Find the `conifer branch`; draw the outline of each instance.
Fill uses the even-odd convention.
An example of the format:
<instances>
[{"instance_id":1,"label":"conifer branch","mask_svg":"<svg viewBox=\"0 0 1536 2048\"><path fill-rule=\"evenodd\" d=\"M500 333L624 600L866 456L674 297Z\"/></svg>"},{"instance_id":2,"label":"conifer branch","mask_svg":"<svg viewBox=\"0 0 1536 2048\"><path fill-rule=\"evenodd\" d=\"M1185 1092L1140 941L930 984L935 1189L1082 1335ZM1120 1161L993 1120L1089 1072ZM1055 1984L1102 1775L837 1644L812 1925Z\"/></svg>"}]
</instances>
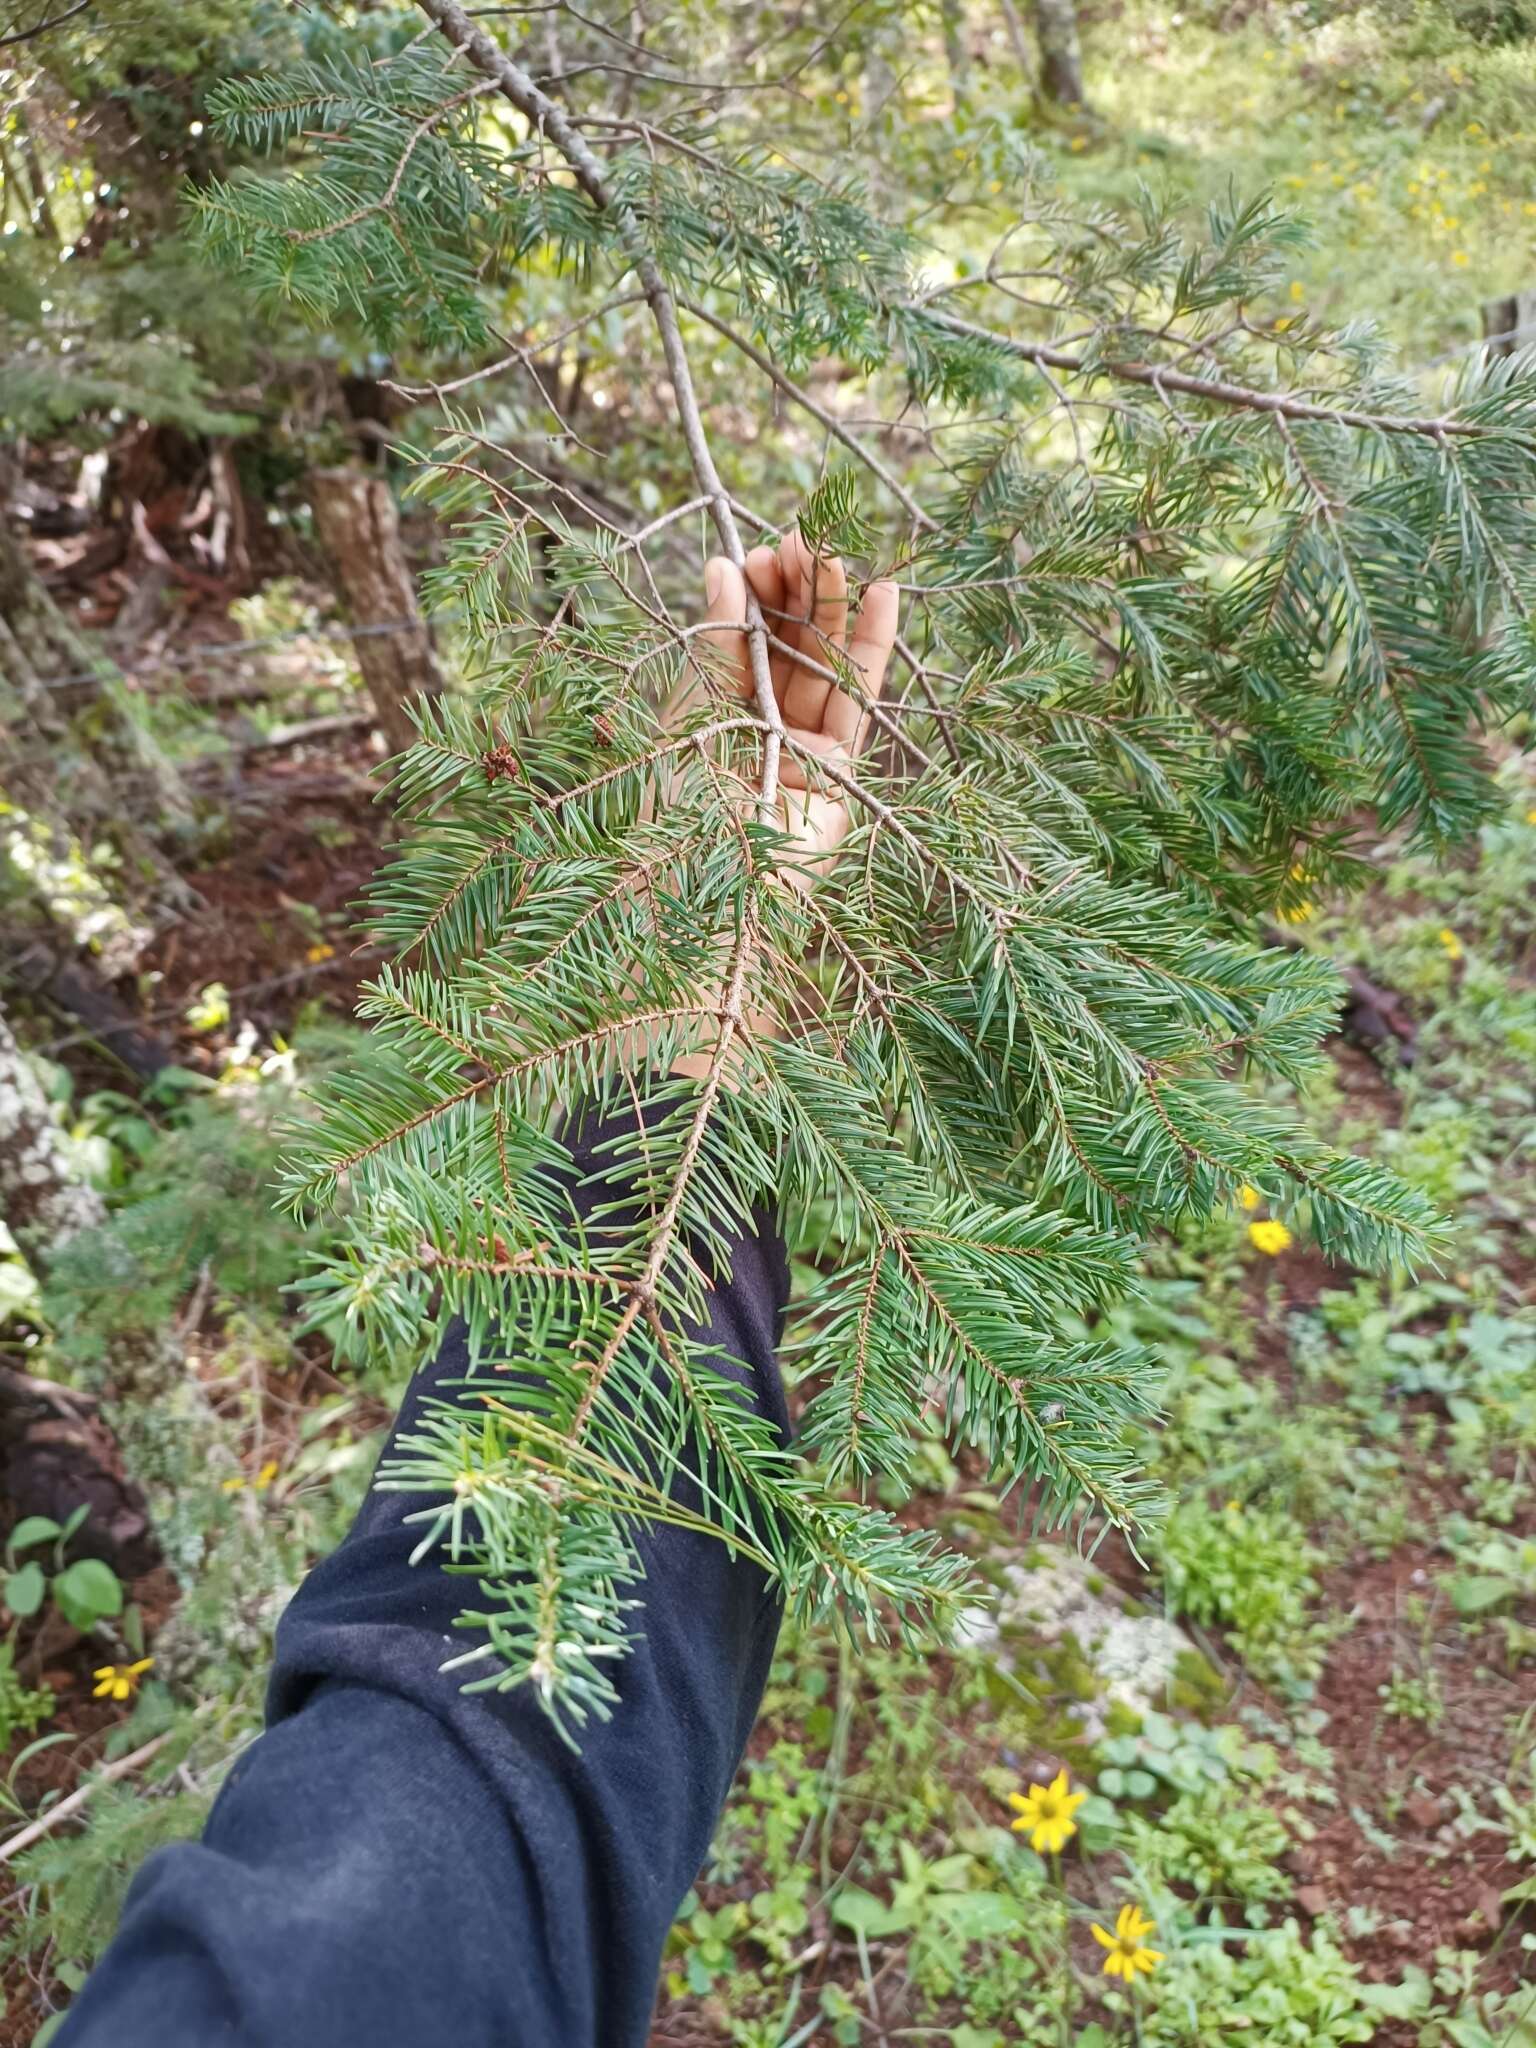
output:
<instances>
[{"instance_id":1,"label":"conifer branch","mask_svg":"<svg viewBox=\"0 0 1536 2048\"><path fill-rule=\"evenodd\" d=\"M672 297L631 209L611 196L602 168L576 124L453 0L420 0L422 8L448 41L489 79L561 152L593 205L613 216L658 329L691 465L727 557L742 570L746 557L729 496L719 476L708 441ZM771 825L775 816L784 725L772 688L762 615L749 588L747 634L749 659L759 713L765 728L758 802L762 821Z\"/></svg>"},{"instance_id":2,"label":"conifer branch","mask_svg":"<svg viewBox=\"0 0 1536 2048\"><path fill-rule=\"evenodd\" d=\"M959 336L980 342L1029 363L1090 378L1099 375L1164 392L1169 391L1252 412L1273 414L1287 420L1329 423L1368 432L1439 439L1446 436L1486 439L1494 430L1479 423L1445 415L1420 416L1373 412L1312 401L1281 391L1268 391L1216 378L1202 378L1169 365L1125 361L1111 356L1089 358L1047 343L1031 341L938 310L920 300L908 302L905 309Z\"/></svg>"},{"instance_id":3,"label":"conifer branch","mask_svg":"<svg viewBox=\"0 0 1536 2048\"><path fill-rule=\"evenodd\" d=\"M899 503L915 527L924 532L936 532L939 526L892 471L835 416L786 374L749 339L697 301L685 298L679 302L696 318L713 328L759 368L777 387L855 456Z\"/></svg>"},{"instance_id":4,"label":"conifer branch","mask_svg":"<svg viewBox=\"0 0 1536 2048\"><path fill-rule=\"evenodd\" d=\"M1032 329L963 320L914 286L917 247L832 176L766 158L740 96L729 129L672 131L650 106L573 111L459 5L423 0L437 33L377 64L332 63L220 89L224 130L284 152L274 171L194 196L206 243L282 302L489 364L438 388L444 428L419 485L448 528L431 598L462 618L485 701L452 692L427 709L395 780L411 833L376 885L372 926L396 956L362 997L371 1055L331 1082L288 1177L296 1202L348 1193L314 1291L349 1356L424 1349L462 1319L475 1365L384 1481L427 1489L422 1548L442 1542L475 1585L476 1685L535 1684L564 1729L613 1709L647 1519L696 1526L673 1490L686 1468L702 1486L701 1525L760 1562L800 1616L841 1605L868 1627L948 1610L964 1565L841 1490L907 1480L925 1412L1059 1522L1087 1509L1128 1526L1147 1502L1134 1437L1156 1394L1149 1360L1074 1336L1132 1286L1139 1244L1260 1184L1331 1254L1378 1265L1433 1249L1429 1205L1385 1170L1321 1144L1242 1077L1303 1080L1337 1008L1337 983L1313 956L1264 948L1263 923L1308 893L1361 879L1355 819L1444 841L1497 806L1480 735L1532 703L1536 664L1525 616L1536 584L1536 377L1518 363L1470 364L1440 417L1413 417L1367 349L1305 325L1281 347L1245 310L1271 288L1290 229L1269 207L1231 205L1191 235L1165 217L1083 216L1025 178L1020 218L1046 245L1026 276L998 257L975 282ZM901 536L893 568L908 603L900 690L873 696L836 630L753 603L740 621L680 617L684 523L701 511L738 568L744 533L802 531L820 555L880 556L857 499L866 476ZM809 1465L787 1451L693 1337L742 1217L775 1196L847 1250L806 1306ZM604 429L557 457L454 411L451 394L580 330L600 310L644 298L613 384L673 391L676 426L647 403L622 415L686 488L639 511L598 472ZM704 422L739 393L740 358L782 395L795 460L830 441L839 455L799 513L771 462L750 506L724 486ZM804 364L824 357L869 380L903 379L923 425L899 442L808 388ZM522 262L574 284L545 341L508 355L486 313ZM614 1194L582 1222L558 1130L573 1109L602 1127ZM798 788L780 793L780 771L851 825L836 869L794 873ZM744 703L699 645L741 633L751 658ZM519 140L485 148L486 115L452 116L494 89L515 112ZM780 716L772 682L832 711L823 729ZM828 734L878 730L872 756ZM688 679L684 722L661 712Z\"/></svg>"}]
</instances>

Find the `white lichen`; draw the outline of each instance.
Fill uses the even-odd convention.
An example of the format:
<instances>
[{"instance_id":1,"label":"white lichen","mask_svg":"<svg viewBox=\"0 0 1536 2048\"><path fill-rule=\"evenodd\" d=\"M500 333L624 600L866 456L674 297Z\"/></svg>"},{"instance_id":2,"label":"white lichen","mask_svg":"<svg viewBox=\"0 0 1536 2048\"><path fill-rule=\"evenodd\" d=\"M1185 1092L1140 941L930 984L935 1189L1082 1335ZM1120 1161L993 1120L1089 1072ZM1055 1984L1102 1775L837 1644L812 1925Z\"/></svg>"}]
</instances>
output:
<instances>
[{"instance_id":1,"label":"white lichen","mask_svg":"<svg viewBox=\"0 0 1536 2048\"><path fill-rule=\"evenodd\" d=\"M1070 1636L1098 1682L1096 1697L1076 1704L1089 1740L1099 1740L1107 1730L1109 1706L1118 1703L1141 1715L1165 1705L1180 1659L1192 1646L1179 1628L1160 1615L1130 1613L1123 1595L1090 1564L1071 1550L1037 1551L1026 1564L1011 1559L997 1562L998 1596L990 1606L966 1610L959 1623L960 1639L992 1652L998 1663L1008 1669L1017 1661L1015 1645L1032 1641L1052 1647Z\"/></svg>"}]
</instances>

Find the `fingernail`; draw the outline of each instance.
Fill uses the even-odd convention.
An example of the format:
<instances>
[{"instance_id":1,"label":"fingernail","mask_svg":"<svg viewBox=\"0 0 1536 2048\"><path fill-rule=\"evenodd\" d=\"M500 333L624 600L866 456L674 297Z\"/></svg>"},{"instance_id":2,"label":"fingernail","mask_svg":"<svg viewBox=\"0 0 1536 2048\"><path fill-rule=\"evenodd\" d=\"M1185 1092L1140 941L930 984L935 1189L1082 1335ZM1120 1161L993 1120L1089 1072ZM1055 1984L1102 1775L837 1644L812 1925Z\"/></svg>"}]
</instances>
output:
<instances>
[{"instance_id":1,"label":"fingernail","mask_svg":"<svg viewBox=\"0 0 1536 2048\"><path fill-rule=\"evenodd\" d=\"M706 601L712 607L719 594L723 578L723 565L717 559L711 559L706 563L704 573Z\"/></svg>"}]
</instances>

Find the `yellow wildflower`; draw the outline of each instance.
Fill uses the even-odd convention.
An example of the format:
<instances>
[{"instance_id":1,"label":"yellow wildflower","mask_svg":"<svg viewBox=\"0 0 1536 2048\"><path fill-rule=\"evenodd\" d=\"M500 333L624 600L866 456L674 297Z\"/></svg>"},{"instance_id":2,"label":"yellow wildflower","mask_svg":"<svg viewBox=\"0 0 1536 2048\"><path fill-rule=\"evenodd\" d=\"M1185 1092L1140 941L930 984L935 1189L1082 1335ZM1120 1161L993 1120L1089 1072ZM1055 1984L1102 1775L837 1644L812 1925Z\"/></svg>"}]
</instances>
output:
<instances>
[{"instance_id":1,"label":"yellow wildflower","mask_svg":"<svg viewBox=\"0 0 1536 2048\"><path fill-rule=\"evenodd\" d=\"M1305 297L1305 285L1299 280L1292 280L1289 287L1289 296L1293 302L1301 302Z\"/></svg>"},{"instance_id":2,"label":"yellow wildflower","mask_svg":"<svg viewBox=\"0 0 1536 2048\"><path fill-rule=\"evenodd\" d=\"M318 964L334 956L335 948L328 943L319 942L307 948L306 959L310 964Z\"/></svg>"},{"instance_id":3,"label":"yellow wildflower","mask_svg":"<svg viewBox=\"0 0 1536 2048\"><path fill-rule=\"evenodd\" d=\"M1315 913L1315 905L1309 900L1305 900L1291 908L1277 908L1276 915L1279 921L1285 924L1299 924L1310 920Z\"/></svg>"},{"instance_id":4,"label":"yellow wildflower","mask_svg":"<svg viewBox=\"0 0 1536 2048\"><path fill-rule=\"evenodd\" d=\"M93 1690L93 1698L108 1698L120 1702L128 1700L137 1689L143 1674L151 1668L154 1660L150 1656L127 1665L109 1664L94 1671L93 1676L97 1682Z\"/></svg>"},{"instance_id":5,"label":"yellow wildflower","mask_svg":"<svg viewBox=\"0 0 1536 2048\"><path fill-rule=\"evenodd\" d=\"M1031 1847L1038 1853L1057 1854L1077 1831L1073 1815L1088 1795L1070 1790L1068 1772L1062 1768L1048 1786L1032 1784L1027 1794L1009 1794L1009 1802L1020 1816L1011 1823L1013 1831L1029 1833Z\"/></svg>"},{"instance_id":6,"label":"yellow wildflower","mask_svg":"<svg viewBox=\"0 0 1536 2048\"><path fill-rule=\"evenodd\" d=\"M224 1479L221 1483L221 1491L232 1494L245 1490L248 1483L255 1492L264 1492L269 1488L280 1469L278 1460L267 1460L249 1482L243 1475L237 1475Z\"/></svg>"},{"instance_id":7,"label":"yellow wildflower","mask_svg":"<svg viewBox=\"0 0 1536 2048\"><path fill-rule=\"evenodd\" d=\"M1455 931L1449 927L1442 927L1437 935L1438 941L1452 961L1458 961L1463 957L1464 951L1463 945Z\"/></svg>"},{"instance_id":8,"label":"yellow wildflower","mask_svg":"<svg viewBox=\"0 0 1536 2048\"><path fill-rule=\"evenodd\" d=\"M1269 1256L1276 1256L1287 1250L1293 1243L1292 1234L1284 1223L1273 1219L1266 1219L1250 1223L1248 1233L1250 1241L1257 1250Z\"/></svg>"},{"instance_id":9,"label":"yellow wildflower","mask_svg":"<svg viewBox=\"0 0 1536 2048\"><path fill-rule=\"evenodd\" d=\"M1525 822L1530 825L1536 825L1536 807L1528 808L1525 815Z\"/></svg>"},{"instance_id":10,"label":"yellow wildflower","mask_svg":"<svg viewBox=\"0 0 1536 2048\"><path fill-rule=\"evenodd\" d=\"M1095 1939L1108 1951L1102 1967L1105 1974L1123 1977L1128 1983L1133 1982L1138 1970L1150 1974L1164 1958L1163 1953L1144 1946L1144 1938L1155 1931L1155 1922L1144 1916L1133 1903L1121 1908L1117 1917L1113 1935L1094 1922L1091 1929Z\"/></svg>"},{"instance_id":11,"label":"yellow wildflower","mask_svg":"<svg viewBox=\"0 0 1536 2048\"><path fill-rule=\"evenodd\" d=\"M1469 260L1468 253L1458 248L1451 253L1451 260L1457 267L1465 267Z\"/></svg>"},{"instance_id":12,"label":"yellow wildflower","mask_svg":"<svg viewBox=\"0 0 1536 2048\"><path fill-rule=\"evenodd\" d=\"M1076 135L1071 139L1070 146L1072 152L1079 152L1087 147L1087 138L1082 135Z\"/></svg>"},{"instance_id":13,"label":"yellow wildflower","mask_svg":"<svg viewBox=\"0 0 1536 2048\"><path fill-rule=\"evenodd\" d=\"M1237 1189L1237 1200L1243 1209L1250 1212L1258 1207L1262 1198L1259 1191L1250 1184L1244 1183Z\"/></svg>"}]
</instances>

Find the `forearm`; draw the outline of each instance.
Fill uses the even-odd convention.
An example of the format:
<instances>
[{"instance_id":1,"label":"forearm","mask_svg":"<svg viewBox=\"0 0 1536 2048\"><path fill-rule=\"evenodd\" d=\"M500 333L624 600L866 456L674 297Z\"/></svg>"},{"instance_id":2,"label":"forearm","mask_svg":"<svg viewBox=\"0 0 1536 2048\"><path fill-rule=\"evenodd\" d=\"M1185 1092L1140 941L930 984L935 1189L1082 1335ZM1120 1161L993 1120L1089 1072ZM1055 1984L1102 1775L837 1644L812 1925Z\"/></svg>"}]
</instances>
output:
<instances>
[{"instance_id":1,"label":"forearm","mask_svg":"<svg viewBox=\"0 0 1536 2048\"><path fill-rule=\"evenodd\" d=\"M230 1775L201 1842L163 1851L136 1880L118 1937L59 2035L60 2048L181 2048L182 2042L432 2044L622 2048L645 2039L662 1945L679 1901L696 1874L755 1716L777 1628L778 1609L760 1572L709 1535L665 1525L643 1531L642 1633L613 1675L621 1697L610 1722L589 1722L573 1755L528 1690L468 1694L442 1666L464 1640L452 1627L468 1587L431 1560L407 1563L420 1531L401 1526L420 1499L375 1493L345 1543L309 1577L280 1625L267 1731ZM785 1425L774 1354L786 1285L782 1247L766 1220L736 1246L728 1283L715 1288L701 1341L745 1365L744 1396ZM430 1385L462 1374L465 1359L450 1346L409 1402L401 1428Z\"/></svg>"}]
</instances>

